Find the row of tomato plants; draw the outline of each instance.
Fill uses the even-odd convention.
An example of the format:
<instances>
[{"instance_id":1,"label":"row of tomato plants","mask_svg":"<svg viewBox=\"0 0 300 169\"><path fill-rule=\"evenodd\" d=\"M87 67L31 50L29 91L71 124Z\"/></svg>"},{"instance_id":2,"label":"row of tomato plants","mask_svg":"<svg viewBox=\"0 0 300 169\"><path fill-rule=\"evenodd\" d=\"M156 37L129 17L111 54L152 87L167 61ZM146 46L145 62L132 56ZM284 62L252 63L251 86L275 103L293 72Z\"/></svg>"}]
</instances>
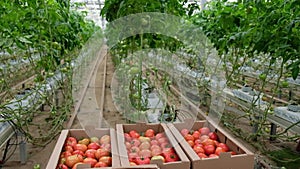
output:
<instances>
[{"instance_id":1,"label":"row of tomato plants","mask_svg":"<svg viewBox=\"0 0 300 169\"><path fill-rule=\"evenodd\" d=\"M55 96L44 93L42 95L45 104L49 105L49 112L44 113L38 110L32 109L28 110L27 108L21 106L17 110L10 110L5 108L9 100L1 100L1 116L7 117L7 120L12 120L18 129L22 131L28 140L28 141L38 145L44 145L50 141L59 131L70 113L73 102L71 85L72 81L72 69L71 62L79 55L79 51L88 39L92 36L94 32L100 29L94 22L85 19L85 13L73 10L73 5L70 1L50 0L41 1L19 0L6 0L0 2L1 18L0 25L0 51L11 56L10 58L30 60L29 65L24 69L33 70L33 73L22 69L22 73L28 77L35 75L34 83L40 84L47 83L47 78L52 76L59 71L63 73L65 78L63 82L59 82L58 88L61 88L63 102L58 106L52 98ZM6 96L12 96L19 91L9 90L14 84L19 82L16 78L11 78L7 73L0 81L0 86L4 91ZM42 117L48 124L44 126L39 126L35 120ZM32 88L31 90L35 90L32 83L27 86ZM37 131L38 136L32 132L32 129ZM2 60L3 64L9 64L9 62ZM52 131L46 134L44 130ZM39 56L38 60L35 56ZM47 129L43 128L47 125Z\"/></svg>"}]
</instances>

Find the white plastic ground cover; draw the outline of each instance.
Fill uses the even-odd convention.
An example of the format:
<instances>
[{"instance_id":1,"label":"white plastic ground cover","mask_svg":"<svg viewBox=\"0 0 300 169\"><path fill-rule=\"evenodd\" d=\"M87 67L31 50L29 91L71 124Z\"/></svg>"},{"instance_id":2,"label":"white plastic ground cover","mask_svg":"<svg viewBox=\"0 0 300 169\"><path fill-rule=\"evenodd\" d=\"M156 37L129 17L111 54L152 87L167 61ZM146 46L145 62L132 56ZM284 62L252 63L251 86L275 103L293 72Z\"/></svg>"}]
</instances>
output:
<instances>
[{"instance_id":1,"label":"white plastic ground cover","mask_svg":"<svg viewBox=\"0 0 300 169\"><path fill-rule=\"evenodd\" d=\"M256 105L262 105L267 104L262 100L263 94L263 92L262 94L261 92L259 96L255 95L250 95L250 92L245 92L240 89L233 89L232 92L234 95L240 99L245 101L249 103L254 103Z\"/></svg>"},{"instance_id":2,"label":"white plastic ground cover","mask_svg":"<svg viewBox=\"0 0 300 169\"><path fill-rule=\"evenodd\" d=\"M26 110L39 108L43 103L44 101L42 96L48 94L46 93L53 92L58 87L59 81L63 80L63 79L65 75L59 71L57 71L55 75L46 79L46 83L42 84L36 84L36 88L32 90L25 90L22 94L18 94L14 96L16 97L10 101L5 107L6 109L14 111L25 109Z\"/></svg>"},{"instance_id":3,"label":"white plastic ground cover","mask_svg":"<svg viewBox=\"0 0 300 169\"><path fill-rule=\"evenodd\" d=\"M14 132L13 127L9 124L10 123L6 121L4 122L0 122L0 148L2 148L5 144L7 140ZM4 118L0 117L0 121L4 120L2 119Z\"/></svg>"},{"instance_id":4,"label":"white plastic ground cover","mask_svg":"<svg viewBox=\"0 0 300 169\"><path fill-rule=\"evenodd\" d=\"M293 84L296 85L300 86L300 76L298 76L297 79L294 80L293 78L287 78L287 80L288 82Z\"/></svg>"},{"instance_id":5,"label":"white plastic ground cover","mask_svg":"<svg viewBox=\"0 0 300 169\"><path fill-rule=\"evenodd\" d=\"M290 111L289 112L288 107L276 107L274 110L274 114L277 116L282 118L293 123L296 123L300 121L300 112L296 112ZM300 124L297 125L300 126Z\"/></svg>"},{"instance_id":6,"label":"white plastic ground cover","mask_svg":"<svg viewBox=\"0 0 300 169\"><path fill-rule=\"evenodd\" d=\"M9 61L7 62L9 63L6 63L0 64L0 70L5 74L7 71L16 72L28 65L30 64L30 60L29 59L25 59L21 58L23 59L13 59ZM32 58L33 61L35 62L40 59L40 55L39 54L35 54ZM0 56L4 56L2 55L0 54Z\"/></svg>"}]
</instances>

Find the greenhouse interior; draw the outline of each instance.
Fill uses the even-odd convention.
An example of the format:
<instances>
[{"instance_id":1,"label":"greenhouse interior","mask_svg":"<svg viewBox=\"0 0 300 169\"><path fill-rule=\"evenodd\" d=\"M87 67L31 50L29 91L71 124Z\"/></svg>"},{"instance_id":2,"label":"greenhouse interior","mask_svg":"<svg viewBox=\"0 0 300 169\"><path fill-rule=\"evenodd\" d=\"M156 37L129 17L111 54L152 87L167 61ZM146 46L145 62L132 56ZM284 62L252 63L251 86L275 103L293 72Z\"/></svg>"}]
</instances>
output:
<instances>
[{"instance_id":1,"label":"greenhouse interior","mask_svg":"<svg viewBox=\"0 0 300 169\"><path fill-rule=\"evenodd\" d=\"M0 169L88 169L92 168L123 169L137 168L148 169L300 169L300 0L1 0L0 7Z\"/></svg>"}]
</instances>

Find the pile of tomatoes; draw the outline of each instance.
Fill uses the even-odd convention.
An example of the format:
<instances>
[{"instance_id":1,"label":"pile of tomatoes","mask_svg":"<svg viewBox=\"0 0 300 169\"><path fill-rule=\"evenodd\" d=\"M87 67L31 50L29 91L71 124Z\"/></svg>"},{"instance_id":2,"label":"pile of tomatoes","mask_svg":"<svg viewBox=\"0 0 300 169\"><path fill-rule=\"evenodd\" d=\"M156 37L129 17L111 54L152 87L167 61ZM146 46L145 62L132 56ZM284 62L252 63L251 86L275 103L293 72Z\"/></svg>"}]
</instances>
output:
<instances>
[{"instance_id":1,"label":"pile of tomatoes","mask_svg":"<svg viewBox=\"0 0 300 169\"><path fill-rule=\"evenodd\" d=\"M110 137L109 135L105 135L100 138L100 139L96 137L86 138L84 138L80 140L78 140L74 137L67 137L67 138L64 145L63 150L60 156L59 165L58 163L57 169L76 169L79 164L90 164L92 168L93 167L107 167L111 166L112 162L111 151L111 142Z\"/></svg>"},{"instance_id":2,"label":"pile of tomatoes","mask_svg":"<svg viewBox=\"0 0 300 169\"><path fill-rule=\"evenodd\" d=\"M128 156L130 163L131 166L137 165L150 164L151 159L152 160L161 160L166 163L171 162L178 161L180 160L169 140L164 133L157 133L152 129L147 129L142 136L137 131L133 130L132 130L128 133L124 133L126 147Z\"/></svg>"},{"instance_id":3,"label":"pile of tomatoes","mask_svg":"<svg viewBox=\"0 0 300 169\"><path fill-rule=\"evenodd\" d=\"M224 143L220 143L218 137L218 136L215 132L209 131L211 130L207 127L202 127L195 131L190 131L187 129L183 129L182 128L181 133L184 138L189 144L197 154L200 158L208 158L217 157L223 152L229 152L233 155L237 154L233 151L230 151L229 147Z\"/></svg>"}]
</instances>

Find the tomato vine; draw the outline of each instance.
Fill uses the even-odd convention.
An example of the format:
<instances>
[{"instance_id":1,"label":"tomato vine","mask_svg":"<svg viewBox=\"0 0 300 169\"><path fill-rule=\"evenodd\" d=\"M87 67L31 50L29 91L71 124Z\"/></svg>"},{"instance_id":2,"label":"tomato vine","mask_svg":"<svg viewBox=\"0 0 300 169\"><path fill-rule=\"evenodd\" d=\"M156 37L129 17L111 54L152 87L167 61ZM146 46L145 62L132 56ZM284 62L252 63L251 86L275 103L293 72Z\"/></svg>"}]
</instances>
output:
<instances>
[{"instance_id":1,"label":"tomato vine","mask_svg":"<svg viewBox=\"0 0 300 169\"><path fill-rule=\"evenodd\" d=\"M92 35L96 31L100 29L94 22L86 20L84 13L77 12L71 9L72 5L69 0L49 0L41 1L19 0L5 0L0 2L0 40L1 64L8 65L0 70L1 77L0 92L5 94L0 100L1 116L6 117L6 120L12 120L18 129L21 130L28 140L37 145L44 145L51 141L61 130L65 120L69 117L73 103L72 92L72 68L71 63L79 53L80 49L84 44ZM37 93L39 101L34 103L30 109L21 106L16 109L10 109L6 107L12 103L10 100L18 93L27 97L32 97L22 90L11 89L11 87L34 75L34 82L26 85L30 93ZM55 83L58 83L55 89L60 92L42 93L41 85L49 83L49 79L59 77ZM36 109L40 104L47 105L47 111ZM20 67L17 69L13 69L12 63L17 62ZM53 98L58 97L63 101L58 102ZM13 73L15 78L11 78L10 73Z\"/></svg>"}]
</instances>

